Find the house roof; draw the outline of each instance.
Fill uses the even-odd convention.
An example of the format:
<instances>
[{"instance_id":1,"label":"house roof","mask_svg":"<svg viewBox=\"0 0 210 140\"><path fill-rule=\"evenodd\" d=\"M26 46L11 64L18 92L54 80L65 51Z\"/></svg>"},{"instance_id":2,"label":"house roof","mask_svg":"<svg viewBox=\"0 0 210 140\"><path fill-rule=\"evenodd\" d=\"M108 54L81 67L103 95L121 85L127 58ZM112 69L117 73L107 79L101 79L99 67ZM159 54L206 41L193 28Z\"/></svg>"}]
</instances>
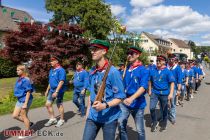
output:
<instances>
[{"instance_id":1,"label":"house roof","mask_svg":"<svg viewBox=\"0 0 210 140\"><path fill-rule=\"evenodd\" d=\"M164 41L169 43L170 45L170 42L160 37L146 32L141 32L143 33L149 38L157 45L161 47L167 48L171 48L169 47L171 46L167 45L160 44L158 40Z\"/></svg>"},{"instance_id":2,"label":"house roof","mask_svg":"<svg viewBox=\"0 0 210 140\"><path fill-rule=\"evenodd\" d=\"M190 46L188 44L187 45L185 41L177 39L171 38L169 38L170 41L174 43L180 48L190 48Z\"/></svg>"},{"instance_id":3,"label":"house roof","mask_svg":"<svg viewBox=\"0 0 210 140\"><path fill-rule=\"evenodd\" d=\"M0 31L12 31L10 30L17 31L18 29L18 22L31 22L32 18L33 19L31 15L24 11L8 7L4 6L0 6Z\"/></svg>"}]
</instances>

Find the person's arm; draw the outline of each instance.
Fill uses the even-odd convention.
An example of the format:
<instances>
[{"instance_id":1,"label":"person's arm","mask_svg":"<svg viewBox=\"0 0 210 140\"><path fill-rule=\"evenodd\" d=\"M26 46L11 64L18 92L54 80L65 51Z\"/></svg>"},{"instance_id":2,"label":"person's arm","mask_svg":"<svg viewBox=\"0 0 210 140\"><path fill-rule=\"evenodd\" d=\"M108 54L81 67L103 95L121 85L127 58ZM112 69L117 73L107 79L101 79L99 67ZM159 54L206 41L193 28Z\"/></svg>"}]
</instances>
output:
<instances>
[{"instance_id":1,"label":"person's arm","mask_svg":"<svg viewBox=\"0 0 210 140\"><path fill-rule=\"evenodd\" d=\"M171 82L170 85L170 92L168 96L168 100L171 100L173 98L174 88L174 82Z\"/></svg>"},{"instance_id":2,"label":"person's arm","mask_svg":"<svg viewBox=\"0 0 210 140\"><path fill-rule=\"evenodd\" d=\"M91 104L90 97L89 95L88 100L86 113L86 117L85 117L87 120L89 113Z\"/></svg>"},{"instance_id":3,"label":"person's arm","mask_svg":"<svg viewBox=\"0 0 210 140\"><path fill-rule=\"evenodd\" d=\"M49 83L45 93L45 97L49 96L48 95L48 93L50 89L50 85Z\"/></svg>"},{"instance_id":4,"label":"person's arm","mask_svg":"<svg viewBox=\"0 0 210 140\"><path fill-rule=\"evenodd\" d=\"M29 102L30 94L31 94L29 90L26 94L26 98L23 106L22 107L23 109L27 108L28 100Z\"/></svg>"},{"instance_id":5,"label":"person's arm","mask_svg":"<svg viewBox=\"0 0 210 140\"><path fill-rule=\"evenodd\" d=\"M141 75L140 74L141 78L141 81L139 81L140 85L140 87L133 95L128 98L126 98L123 102L127 105L129 106L135 99L139 97L144 93L146 89L148 89L149 74L149 71L145 69L140 71Z\"/></svg>"},{"instance_id":6,"label":"person's arm","mask_svg":"<svg viewBox=\"0 0 210 140\"><path fill-rule=\"evenodd\" d=\"M92 107L96 109L98 111L102 111L100 110L106 109L108 103L108 107L112 107L117 105L121 103L123 101L120 99L114 99L106 103L102 103L99 101L95 101Z\"/></svg>"},{"instance_id":7,"label":"person's arm","mask_svg":"<svg viewBox=\"0 0 210 140\"><path fill-rule=\"evenodd\" d=\"M186 84L185 82L186 86L188 86L189 78L189 76L187 76L186 79Z\"/></svg>"},{"instance_id":8,"label":"person's arm","mask_svg":"<svg viewBox=\"0 0 210 140\"><path fill-rule=\"evenodd\" d=\"M151 93L152 88L152 84L150 80L148 83L148 95L151 96L152 92Z\"/></svg>"},{"instance_id":9,"label":"person's arm","mask_svg":"<svg viewBox=\"0 0 210 140\"><path fill-rule=\"evenodd\" d=\"M55 91L52 95L52 97L57 97L58 94L64 83L64 81L60 81Z\"/></svg>"},{"instance_id":10,"label":"person's arm","mask_svg":"<svg viewBox=\"0 0 210 140\"><path fill-rule=\"evenodd\" d=\"M145 91L144 87L140 87L135 93L136 94L134 94L128 98L127 98L123 101L128 107L131 103L132 104L133 101L137 98L141 96Z\"/></svg>"},{"instance_id":11,"label":"person's arm","mask_svg":"<svg viewBox=\"0 0 210 140\"><path fill-rule=\"evenodd\" d=\"M89 82L88 75L89 77L88 72L85 71L84 74L84 84L83 88L81 92L81 94L85 94L88 87L88 80Z\"/></svg>"}]
</instances>

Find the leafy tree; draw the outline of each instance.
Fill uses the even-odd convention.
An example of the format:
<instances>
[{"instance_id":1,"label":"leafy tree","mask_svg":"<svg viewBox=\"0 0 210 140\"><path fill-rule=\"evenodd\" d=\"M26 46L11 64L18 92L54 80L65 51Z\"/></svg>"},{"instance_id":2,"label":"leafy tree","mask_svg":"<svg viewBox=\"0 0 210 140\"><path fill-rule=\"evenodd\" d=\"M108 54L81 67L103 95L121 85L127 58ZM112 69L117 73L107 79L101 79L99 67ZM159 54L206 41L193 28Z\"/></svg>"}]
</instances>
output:
<instances>
[{"instance_id":1,"label":"leafy tree","mask_svg":"<svg viewBox=\"0 0 210 140\"><path fill-rule=\"evenodd\" d=\"M110 5L104 4L106 3L102 0L46 0L46 9L49 11L54 13L52 21L56 24L62 23L66 22L67 23L79 24L81 27L85 29L85 31L84 35L90 37L94 37L102 39L106 39L107 36L113 27L113 21L111 12Z\"/></svg>"},{"instance_id":2,"label":"leafy tree","mask_svg":"<svg viewBox=\"0 0 210 140\"><path fill-rule=\"evenodd\" d=\"M88 44L88 40L81 38L77 37L82 34L83 30L79 26L73 25L69 26L68 24L63 24L56 26L51 24L50 27L55 27L53 32L48 31L49 25L48 25L43 28L42 25L36 24L24 23L20 23L20 31L12 32L5 38L6 46L1 52L1 55L12 60L15 64L19 64L25 62L29 64L29 71L32 79L34 83L45 86L47 83L48 73L50 69L49 59L51 55L55 55L59 57L62 61L62 66L65 68L69 67L73 67L73 65L77 59L83 59L88 62L89 53L87 48ZM62 32L61 31L59 36L59 30L64 31L70 33L71 31L69 38L66 33ZM78 36L72 36L73 33Z\"/></svg>"}]
</instances>

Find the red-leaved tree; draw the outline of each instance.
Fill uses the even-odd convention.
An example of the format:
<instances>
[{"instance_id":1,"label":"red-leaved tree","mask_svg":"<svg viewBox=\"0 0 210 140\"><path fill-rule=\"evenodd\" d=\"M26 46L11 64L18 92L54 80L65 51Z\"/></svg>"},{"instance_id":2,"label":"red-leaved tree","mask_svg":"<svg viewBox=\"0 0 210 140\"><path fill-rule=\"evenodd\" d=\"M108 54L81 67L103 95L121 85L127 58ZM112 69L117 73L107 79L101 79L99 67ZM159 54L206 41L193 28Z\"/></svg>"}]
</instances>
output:
<instances>
[{"instance_id":1,"label":"red-leaved tree","mask_svg":"<svg viewBox=\"0 0 210 140\"><path fill-rule=\"evenodd\" d=\"M61 63L64 68L71 68L74 66L76 59L83 59L87 63L90 57L88 50L89 41L81 37L83 31L80 27L76 25L63 24L57 26L50 24L44 26L40 24L20 23L20 30L13 32L6 36L5 41L6 46L0 53L3 57L8 58L17 64L20 64L24 62L31 62L29 69L31 79L32 79L35 84L41 85L45 86L48 82L48 73L50 69L50 65L49 61L50 55L54 55L60 58L62 61ZM50 26L51 30L48 30Z\"/></svg>"}]
</instances>

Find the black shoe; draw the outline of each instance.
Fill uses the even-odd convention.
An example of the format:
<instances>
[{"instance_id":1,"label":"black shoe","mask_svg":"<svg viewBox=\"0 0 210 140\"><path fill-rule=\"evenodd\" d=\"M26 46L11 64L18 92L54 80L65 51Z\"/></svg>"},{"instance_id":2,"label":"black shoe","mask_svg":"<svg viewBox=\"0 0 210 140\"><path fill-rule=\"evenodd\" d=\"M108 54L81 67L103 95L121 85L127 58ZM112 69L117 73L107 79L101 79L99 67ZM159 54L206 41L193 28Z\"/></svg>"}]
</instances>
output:
<instances>
[{"instance_id":1,"label":"black shoe","mask_svg":"<svg viewBox=\"0 0 210 140\"><path fill-rule=\"evenodd\" d=\"M161 132L165 132L167 128L168 127L161 127L159 131Z\"/></svg>"},{"instance_id":2,"label":"black shoe","mask_svg":"<svg viewBox=\"0 0 210 140\"><path fill-rule=\"evenodd\" d=\"M159 123L155 123L157 124L152 124L151 128L151 132L156 132L157 130L157 126L158 128Z\"/></svg>"},{"instance_id":3,"label":"black shoe","mask_svg":"<svg viewBox=\"0 0 210 140\"><path fill-rule=\"evenodd\" d=\"M35 124L32 122L30 122L30 128Z\"/></svg>"}]
</instances>

